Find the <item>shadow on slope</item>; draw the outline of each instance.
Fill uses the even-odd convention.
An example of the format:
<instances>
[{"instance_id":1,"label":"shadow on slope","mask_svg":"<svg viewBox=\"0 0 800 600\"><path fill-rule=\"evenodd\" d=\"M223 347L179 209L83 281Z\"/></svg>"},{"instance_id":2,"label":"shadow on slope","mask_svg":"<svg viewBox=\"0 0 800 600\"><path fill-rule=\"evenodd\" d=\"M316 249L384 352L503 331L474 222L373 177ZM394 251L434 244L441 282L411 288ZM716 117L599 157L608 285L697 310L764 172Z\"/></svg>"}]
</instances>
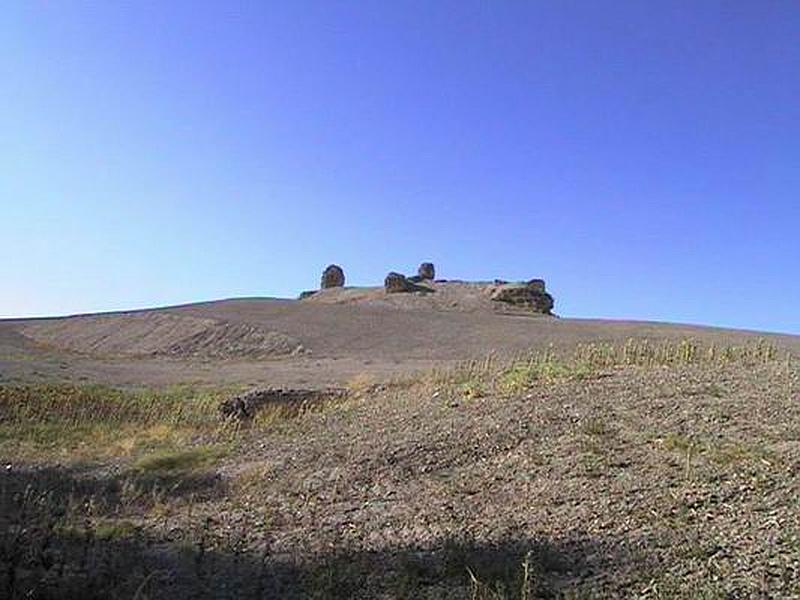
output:
<instances>
[{"instance_id":1,"label":"shadow on slope","mask_svg":"<svg viewBox=\"0 0 800 600\"><path fill-rule=\"evenodd\" d=\"M96 598L298 598L441 598L512 599L556 597L576 581L604 580L622 564L642 568L648 564L642 545L623 540L590 538L579 534L559 540L507 538L495 541L476 541L461 533L432 546L401 545L373 550L348 549L346 543L329 551L294 555L276 553L268 529L262 535L246 524L236 527L204 514L193 519L143 526L143 520L108 520L129 509L118 479L88 479L66 468L7 472L0 477L0 595L7 598L91 599ZM181 490L167 486L165 498L217 488L219 484L197 479Z\"/></svg>"}]
</instances>

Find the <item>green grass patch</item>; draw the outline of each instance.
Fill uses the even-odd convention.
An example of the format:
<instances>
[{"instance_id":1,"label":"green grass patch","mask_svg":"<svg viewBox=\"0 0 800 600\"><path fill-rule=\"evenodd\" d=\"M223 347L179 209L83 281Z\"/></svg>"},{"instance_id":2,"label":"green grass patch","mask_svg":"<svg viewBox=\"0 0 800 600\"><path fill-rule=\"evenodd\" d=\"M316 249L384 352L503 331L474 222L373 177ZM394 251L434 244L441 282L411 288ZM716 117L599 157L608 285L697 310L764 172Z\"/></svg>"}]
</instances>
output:
<instances>
[{"instance_id":1,"label":"green grass patch","mask_svg":"<svg viewBox=\"0 0 800 600\"><path fill-rule=\"evenodd\" d=\"M211 467L227 454L226 448L218 446L203 446L185 450L164 450L143 456L134 462L133 469L137 473L149 475L172 475L195 472Z\"/></svg>"},{"instance_id":2,"label":"green grass patch","mask_svg":"<svg viewBox=\"0 0 800 600\"><path fill-rule=\"evenodd\" d=\"M588 364L581 361L575 362L558 360L547 357L541 360L537 358L522 362L513 363L499 374L497 381L497 387L501 392L512 394L521 392L540 382L549 382L569 380L585 380L597 375L597 371Z\"/></svg>"}]
</instances>

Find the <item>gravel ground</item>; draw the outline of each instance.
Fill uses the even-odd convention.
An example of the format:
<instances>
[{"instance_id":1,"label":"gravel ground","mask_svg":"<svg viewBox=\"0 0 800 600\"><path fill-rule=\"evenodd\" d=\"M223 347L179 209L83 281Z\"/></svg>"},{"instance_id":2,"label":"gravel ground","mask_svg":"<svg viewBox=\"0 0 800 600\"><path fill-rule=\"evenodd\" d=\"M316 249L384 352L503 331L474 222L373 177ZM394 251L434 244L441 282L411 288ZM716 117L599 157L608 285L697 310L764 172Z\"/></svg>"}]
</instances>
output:
<instances>
[{"instance_id":1,"label":"gravel ground","mask_svg":"<svg viewBox=\"0 0 800 600\"><path fill-rule=\"evenodd\" d=\"M669 367L617 369L591 381L543 384L518 397L466 399L424 385L373 393L304 419L281 432L255 441L221 470L229 481L245 481L236 498L245 505L268 508L270 527L250 537L249 543L261 548L266 542L274 564L306 565L307 571L339 559L351 569L328 590L336 598L355 577L362 597L404 597L399 582L413 587L412 597L467 597L471 586L466 569L490 586L514 580L528 554L536 580L531 588L539 596L579 594L603 597L800 597L800 407L796 377L783 365L755 367ZM223 504L215 511L229 528L248 522L249 511ZM289 580L272 582L286 595L310 593L294 570ZM409 557L419 562L409 583Z\"/></svg>"},{"instance_id":2,"label":"gravel ground","mask_svg":"<svg viewBox=\"0 0 800 600\"><path fill-rule=\"evenodd\" d=\"M25 490L42 488L59 505L76 505L94 525L92 536L62 535L52 525L54 507L35 520L36 504L21 517L7 503L2 516L5 564L15 564L14 542L34 551L17 572L16 597L89 598L478 598L482 599L571 598L800 598L800 387L797 371L788 361L776 360L756 366L728 364L608 368L580 380L564 379L535 383L518 394L476 396L464 382L431 375L392 385L365 386L345 400L240 437L235 449L209 471L185 473L144 494L124 482L125 464L15 467L0 476L3 503Z\"/></svg>"}]
</instances>

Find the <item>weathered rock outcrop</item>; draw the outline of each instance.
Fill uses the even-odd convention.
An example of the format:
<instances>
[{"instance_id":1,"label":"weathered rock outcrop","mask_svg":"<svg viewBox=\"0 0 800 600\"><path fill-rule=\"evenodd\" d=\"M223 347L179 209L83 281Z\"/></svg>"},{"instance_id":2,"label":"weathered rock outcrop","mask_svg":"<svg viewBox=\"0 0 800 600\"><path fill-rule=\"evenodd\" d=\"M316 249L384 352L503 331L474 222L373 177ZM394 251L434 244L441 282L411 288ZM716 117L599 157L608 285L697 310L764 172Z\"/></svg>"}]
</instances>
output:
<instances>
[{"instance_id":1,"label":"weathered rock outcrop","mask_svg":"<svg viewBox=\"0 0 800 600\"><path fill-rule=\"evenodd\" d=\"M320 390L298 389L266 388L262 389L256 389L232 397L220 403L219 410L222 417L228 419L251 420L259 410L267 406L278 406L292 413L299 413L314 405L325 401L346 397L347 390L336 388Z\"/></svg>"},{"instance_id":2,"label":"weathered rock outcrop","mask_svg":"<svg viewBox=\"0 0 800 600\"><path fill-rule=\"evenodd\" d=\"M387 293L406 293L415 291L418 286L401 274L396 272L390 272L386 277L384 281L384 288Z\"/></svg>"},{"instance_id":3,"label":"weathered rock outcrop","mask_svg":"<svg viewBox=\"0 0 800 600\"><path fill-rule=\"evenodd\" d=\"M345 277L343 269L339 266L331 263L324 271L322 275L320 287L323 289L337 287L343 287L345 283Z\"/></svg>"},{"instance_id":4,"label":"weathered rock outcrop","mask_svg":"<svg viewBox=\"0 0 800 600\"><path fill-rule=\"evenodd\" d=\"M526 283L527 287L537 292L544 293L546 292L545 281L541 279L533 279Z\"/></svg>"},{"instance_id":5,"label":"weathered rock outcrop","mask_svg":"<svg viewBox=\"0 0 800 600\"><path fill-rule=\"evenodd\" d=\"M544 314L551 314L554 305L554 301L551 295L546 292L545 287L545 282L540 279L534 279L527 282L511 283L504 283L499 285L492 291L491 299L498 302L502 302Z\"/></svg>"},{"instance_id":6,"label":"weathered rock outcrop","mask_svg":"<svg viewBox=\"0 0 800 600\"><path fill-rule=\"evenodd\" d=\"M419 265L418 271L418 277L422 280L435 280L435 271L434 264L429 262L424 262Z\"/></svg>"},{"instance_id":7,"label":"weathered rock outcrop","mask_svg":"<svg viewBox=\"0 0 800 600\"><path fill-rule=\"evenodd\" d=\"M418 282L424 281L417 276L412 277L408 277L396 272L390 272L386 277L384 281L384 288L387 293L411 293L416 292L422 294L426 294L433 293L435 290L431 287L424 285L418 285Z\"/></svg>"}]
</instances>

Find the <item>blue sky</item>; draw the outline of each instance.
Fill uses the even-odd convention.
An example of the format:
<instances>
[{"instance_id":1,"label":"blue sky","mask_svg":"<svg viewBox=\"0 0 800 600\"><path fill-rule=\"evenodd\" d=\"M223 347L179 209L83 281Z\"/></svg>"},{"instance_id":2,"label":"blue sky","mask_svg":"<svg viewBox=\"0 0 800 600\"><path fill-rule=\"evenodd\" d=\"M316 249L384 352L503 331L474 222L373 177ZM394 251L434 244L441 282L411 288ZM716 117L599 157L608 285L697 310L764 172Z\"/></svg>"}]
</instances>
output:
<instances>
[{"instance_id":1,"label":"blue sky","mask_svg":"<svg viewBox=\"0 0 800 600\"><path fill-rule=\"evenodd\" d=\"M441 277L471 279L545 277L562 315L680 321L800 333L800 5L787 1L456 2L5 2L0 13L0 316L42 315L151 306L234 296L292 296L316 285L326 263L339 262L353 284L379 284L388 270L414 271L419 261L433 260Z\"/></svg>"}]
</instances>

